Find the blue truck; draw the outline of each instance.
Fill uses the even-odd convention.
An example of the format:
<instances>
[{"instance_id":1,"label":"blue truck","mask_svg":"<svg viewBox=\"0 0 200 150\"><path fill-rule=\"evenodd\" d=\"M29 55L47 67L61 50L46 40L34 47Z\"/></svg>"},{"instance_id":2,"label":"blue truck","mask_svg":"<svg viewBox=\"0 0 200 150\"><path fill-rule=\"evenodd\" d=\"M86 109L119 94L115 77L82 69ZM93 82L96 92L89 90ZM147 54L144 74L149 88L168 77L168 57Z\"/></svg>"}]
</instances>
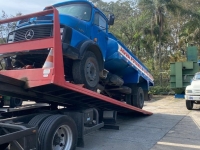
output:
<instances>
[{"instance_id":1,"label":"blue truck","mask_svg":"<svg viewBox=\"0 0 200 150\"><path fill-rule=\"evenodd\" d=\"M86 0L68 0L66 1L52 5L59 11L60 25L60 30L62 42L65 75L65 79L69 82L77 84L83 84L85 88L95 91L97 91L102 94L116 99L137 107L142 108L144 104L144 100L148 100L148 88L154 84L153 78L146 67L142 63L129 49L112 34L108 32L109 26L114 25L114 15L110 13L107 18L104 13L90 2ZM48 37L52 36L53 15L45 15L47 16L36 17L22 20L18 22L16 28L13 32L9 33L7 41L9 43ZM42 67L49 52L49 48L42 51L34 51L4 55L5 65L6 63L5 69L10 70L24 68L24 66L30 65L35 68L40 68ZM50 9L47 6L45 10Z\"/></svg>"},{"instance_id":2,"label":"blue truck","mask_svg":"<svg viewBox=\"0 0 200 150\"><path fill-rule=\"evenodd\" d=\"M35 104L24 105L17 108L6 108L0 109L0 150L15 150L19 149L30 150L75 150L77 146L84 147L84 135L101 128L114 129L120 129L116 122L117 116L117 112L128 113L139 113L145 115L152 115L152 113L141 109L144 104L144 100L148 99L148 91L150 86L154 86L153 78L146 67L113 35L108 32L109 26L113 25L115 17L112 13L107 17L97 8L91 3L85 0L69 0L46 8L41 12L4 20L0 20L0 24L18 21L15 30L8 34L7 44L0 44L0 52L3 59L0 63L4 68L0 72L0 93L11 97L10 102L13 106L11 99L15 98L16 101L15 106L25 99L35 101ZM3 105L5 101L1 98L0 102Z\"/></svg>"}]
</instances>

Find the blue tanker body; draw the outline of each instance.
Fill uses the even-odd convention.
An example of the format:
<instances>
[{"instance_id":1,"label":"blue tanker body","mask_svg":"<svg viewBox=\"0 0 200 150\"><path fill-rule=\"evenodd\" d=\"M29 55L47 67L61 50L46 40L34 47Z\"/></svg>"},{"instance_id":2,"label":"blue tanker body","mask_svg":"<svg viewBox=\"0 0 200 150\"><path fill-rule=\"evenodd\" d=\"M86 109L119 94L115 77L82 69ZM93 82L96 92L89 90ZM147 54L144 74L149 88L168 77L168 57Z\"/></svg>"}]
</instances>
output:
<instances>
[{"instance_id":1,"label":"blue tanker body","mask_svg":"<svg viewBox=\"0 0 200 150\"><path fill-rule=\"evenodd\" d=\"M149 73L148 70L133 53L132 54L125 45L118 40L115 36L110 33L109 34L108 49L107 51L105 63L105 68L112 72L113 73L123 77L124 80L126 84L131 83L138 83L139 79L140 75L141 76L148 81L150 85L154 85L153 78ZM137 76L134 74L138 74Z\"/></svg>"},{"instance_id":2,"label":"blue tanker body","mask_svg":"<svg viewBox=\"0 0 200 150\"><path fill-rule=\"evenodd\" d=\"M102 12L91 3L85 0L68 0L66 1L52 5L59 11L60 24L60 28L64 58L65 66L66 80L73 83L82 84L87 88L93 90L99 89L100 93L126 102L137 107L142 108L145 100L148 96L149 86L154 86L153 78L146 67L142 63L127 47L108 31L109 26L114 24L114 15L110 14L108 19ZM10 33L8 37L8 43L24 40L28 40L36 38L42 38L52 36L53 15L48 15L35 18L31 18L27 20L18 21L16 30ZM37 61L37 55L34 54L35 59L29 60L36 64L35 66L41 67L40 60ZM32 59L33 54L27 53L24 57ZM22 58L21 54L15 59L19 58L22 63L27 64ZM49 9L48 7L44 9ZM46 50L47 54L48 50Z\"/></svg>"}]
</instances>

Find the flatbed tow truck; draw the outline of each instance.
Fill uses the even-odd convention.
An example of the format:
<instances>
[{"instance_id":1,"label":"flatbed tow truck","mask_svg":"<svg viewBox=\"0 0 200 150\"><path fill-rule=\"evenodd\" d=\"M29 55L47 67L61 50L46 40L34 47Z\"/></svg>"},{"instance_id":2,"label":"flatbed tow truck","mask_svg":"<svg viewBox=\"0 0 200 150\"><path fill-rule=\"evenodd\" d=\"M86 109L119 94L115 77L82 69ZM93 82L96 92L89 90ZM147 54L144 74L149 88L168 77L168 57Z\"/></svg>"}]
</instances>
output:
<instances>
[{"instance_id":1,"label":"flatbed tow truck","mask_svg":"<svg viewBox=\"0 0 200 150\"><path fill-rule=\"evenodd\" d=\"M130 105L120 101L84 88L82 84L74 84L66 81L64 77L64 72L63 55L60 34L60 28L58 11L53 6L50 9L40 12L28 15L21 16L5 20L0 20L0 24L8 23L33 17L42 16L50 14L54 14L53 31L53 36L47 38L30 40L0 45L0 54L27 51L38 50L47 48L51 48L53 51L53 67L49 68L24 69L14 70L0 70L0 94L35 101L36 104L9 109L0 113L0 149L3 150L60 150L74 150L76 146L83 147L84 145L84 135L90 132L103 127L108 128L119 128L115 125L117 113L115 112L130 112L147 115L152 115L152 113ZM59 110L58 106L63 106Z\"/></svg>"}]
</instances>

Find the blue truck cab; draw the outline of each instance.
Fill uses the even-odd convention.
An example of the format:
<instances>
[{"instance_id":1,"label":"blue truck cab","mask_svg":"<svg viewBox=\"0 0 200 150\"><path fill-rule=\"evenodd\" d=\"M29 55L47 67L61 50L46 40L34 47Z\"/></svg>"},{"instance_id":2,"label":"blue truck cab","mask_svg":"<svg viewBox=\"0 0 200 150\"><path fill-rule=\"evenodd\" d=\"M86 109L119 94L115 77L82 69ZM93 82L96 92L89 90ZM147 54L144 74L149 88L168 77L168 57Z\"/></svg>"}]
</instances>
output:
<instances>
[{"instance_id":1,"label":"blue truck cab","mask_svg":"<svg viewBox=\"0 0 200 150\"><path fill-rule=\"evenodd\" d=\"M51 5L58 10L60 22L60 30L62 42L63 57L64 63L65 77L67 81L77 84L84 84L84 87L98 92L102 94L116 99L137 107L142 108L144 104L144 100L147 100L149 87L154 85L153 78L146 67L140 62L136 56L132 54L130 50L112 34L108 32L109 26L114 25L114 15L109 13L108 19L104 13L90 2L86 0L65 0L67 1ZM17 23L17 28L8 35L8 43L17 42L40 38L44 38L52 36L53 24L53 14L39 17L26 19L22 20ZM26 65L31 65L35 68L41 68L43 65L50 50L48 48L43 50L37 50L28 52L9 54L11 56L16 56L11 59L7 55L4 57L7 69L18 69L22 68ZM50 9L48 7L44 9Z\"/></svg>"}]
</instances>

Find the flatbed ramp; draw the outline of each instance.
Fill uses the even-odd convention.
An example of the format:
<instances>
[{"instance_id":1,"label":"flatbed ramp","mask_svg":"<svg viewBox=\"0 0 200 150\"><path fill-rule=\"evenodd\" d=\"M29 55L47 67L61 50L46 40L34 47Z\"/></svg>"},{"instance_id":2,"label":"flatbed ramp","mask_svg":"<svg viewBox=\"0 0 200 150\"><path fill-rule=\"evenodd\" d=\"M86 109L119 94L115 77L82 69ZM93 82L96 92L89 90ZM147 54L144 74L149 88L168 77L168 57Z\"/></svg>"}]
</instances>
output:
<instances>
[{"instance_id":1,"label":"flatbed ramp","mask_svg":"<svg viewBox=\"0 0 200 150\"><path fill-rule=\"evenodd\" d=\"M27 51L31 51L48 49L53 51L53 67L47 68L20 69L16 70L0 70L0 93L2 94L20 98L24 99L33 100L37 102L54 102L58 104L63 104L68 107L74 107L83 106L99 108L102 110L114 110L120 112L135 112L147 115L151 115L153 113L132 106L114 99L108 97L95 92L89 90L82 87L84 85L77 85L70 83L65 80L62 46L60 35L60 28L58 12L55 8L51 8L51 9L29 15L21 16L5 20L1 20L0 23L1 24L18 21L27 18L42 16L54 13L53 35L52 37L30 40L19 42L3 44L0 45L0 54L17 53Z\"/></svg>"},{"instance_id":2,"label":"flatbed ramp","mask_svg":"<svg viewBox=\"0 0 200 150\"><path fill-rule=\"evenodd\" d=\"M53 84L51 83L44 85L31 88L25 88L29 81L23 81L19 80L3 75L2 76L0 71L0 93L7 95L8 95L25 99L33 100L37 102L55 102L59 104L63 104L68 107L80 107L78 106L93 107L98 108L102 110L114 110L120 112L136 112L142 114L149 115L153 114L152 113L132 106L125 103L108 97L84 88L80 85L76 85L68 82L64 82L59 84Z\"/></svg>"}]
</instances>

